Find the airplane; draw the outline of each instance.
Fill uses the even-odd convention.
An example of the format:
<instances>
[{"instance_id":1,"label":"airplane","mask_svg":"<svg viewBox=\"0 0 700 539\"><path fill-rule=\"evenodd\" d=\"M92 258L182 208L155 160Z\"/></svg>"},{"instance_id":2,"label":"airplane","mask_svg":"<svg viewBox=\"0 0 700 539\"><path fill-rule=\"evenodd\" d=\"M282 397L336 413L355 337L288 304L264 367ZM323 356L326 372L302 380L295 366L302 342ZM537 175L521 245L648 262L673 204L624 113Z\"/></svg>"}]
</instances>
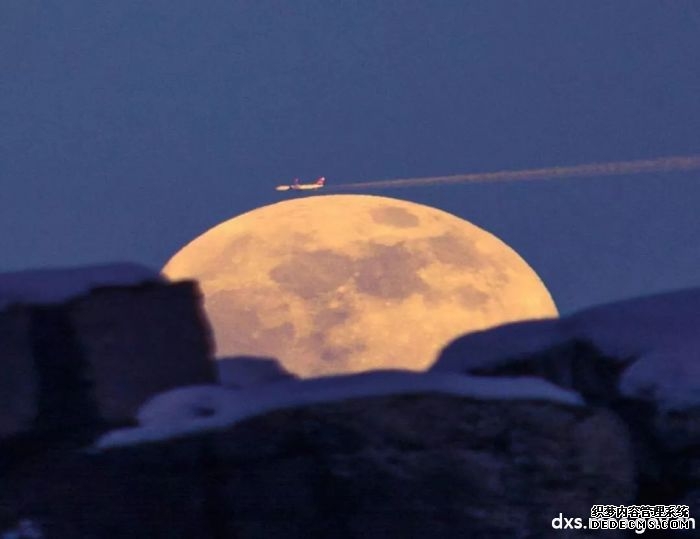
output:
<instances>
[{"instance_id":1,"label":"airplane","mask_svg":"<svg viewBox=\"0 0 700 539\"><path fill-rule=\"evenodd\" d=\"M311 183L300 183L298 178L294 179L292 184L288 185L278 185L275 189L279 191L296 190L315 190L320 189L325 186L325 177L319 177L315 182Z\"/></svg>"}]
</instances>

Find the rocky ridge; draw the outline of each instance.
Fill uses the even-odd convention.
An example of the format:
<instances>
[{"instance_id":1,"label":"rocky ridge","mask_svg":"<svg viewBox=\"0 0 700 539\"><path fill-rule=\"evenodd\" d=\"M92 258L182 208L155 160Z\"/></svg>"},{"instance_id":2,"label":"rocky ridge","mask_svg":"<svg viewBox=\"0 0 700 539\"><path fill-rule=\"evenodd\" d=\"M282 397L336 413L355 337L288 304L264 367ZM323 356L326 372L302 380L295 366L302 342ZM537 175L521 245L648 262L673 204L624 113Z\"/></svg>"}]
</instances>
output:
<instances>
[{"instance_id":1,"label":"rocky ridge","mask_svg":"<svg viewBox=\"0 0 700 539\"><path fill-rule=\"evenodd\" d=\"M587 518L593 505L630 505L683 504L695 518L700 510L700 410L695 406L666 406L654 388L637 385L629 392L622 383L648 352L615 354L587 336L570 332L570 320L525 323L504 342L501 328L460 338L444 348L434 370L456 369L471 380L536 377L582 395L584 405L544 399L482 399L416 391L286 407L215 430L98 451L93 442L109 427L134 417L132 396L115 394L112 405L91 374L100 362L129 353L118 346L114 355L85 353L116 341L106 337L124 321L110 318L137 312L133 296L152 299L166 290L146 285L119 291L106 288L62 307L20 308L4 319L6 342L28 344L30 361L7 360L7 365L23 367L41 390L26 416L35 418L31 428L8 433L0 442L0 534L31 525L47 538L178 537L188 538L401 537L618 537L622 533L552 528L552 521L559 516ZM234 366L222 391L248 392L259 383L268 390L295 382L267 357L261 379L251 357ZM207 332L196 314L179 330L204 343ZM92 313L83 320L93 324L116 305L132 306L107 316L91 330L76 322L83 311ZM493 342L504 344L497 357L485 360L479 352L495 353ZM152 319L162 323L171 313L154 309ZM693 382L684 381L684 392L692 396ZM138 334L137 328L127 326L120 335ZM150 379L160 372L146 369L141 373ZM192 287L186 304L192 307ZM558 334L557 324L569 329ZM6 384L5 397L14 395ZM694 536L692 530L675 536ZM46 380L62 380L52 387ZM692 370L693 362L679 364ZM215 411L198 409L204 416Z\"/></svg>"}]
</instances>

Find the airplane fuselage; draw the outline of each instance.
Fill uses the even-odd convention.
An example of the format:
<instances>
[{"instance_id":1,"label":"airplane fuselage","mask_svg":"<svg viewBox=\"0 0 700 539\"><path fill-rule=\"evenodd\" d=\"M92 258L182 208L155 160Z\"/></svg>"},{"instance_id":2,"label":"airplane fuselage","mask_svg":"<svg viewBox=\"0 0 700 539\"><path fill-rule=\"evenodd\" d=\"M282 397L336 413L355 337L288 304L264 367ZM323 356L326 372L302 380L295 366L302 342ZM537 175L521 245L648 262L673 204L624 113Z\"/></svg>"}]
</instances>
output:
<instances>
[{"instance_id":1,"label":"airplane fuselage","mask_svg":"<svg viewBox=\"0 0 700 539\"><path fill-rule=\"evenodd\" d=\"M300 183L297 178L292 184L288 185L278 185L275 189L279 191L298 190L304 191L305 190L317 190L323 188L325 184L325 177L321 177L313 183Z\"/></svg>"},{"instance_id":2,"label":"airplane fuselage","mask_svg":"<svg viewBox=\"0 0 700 539\"><path fill-rule=\"evenodd\" d=\"M295 190L315 190L320 189L324 186L323 185L317 184L300 184L296 185L292 185L291 184L290 189Z\"/></svg>"}]
</instances>

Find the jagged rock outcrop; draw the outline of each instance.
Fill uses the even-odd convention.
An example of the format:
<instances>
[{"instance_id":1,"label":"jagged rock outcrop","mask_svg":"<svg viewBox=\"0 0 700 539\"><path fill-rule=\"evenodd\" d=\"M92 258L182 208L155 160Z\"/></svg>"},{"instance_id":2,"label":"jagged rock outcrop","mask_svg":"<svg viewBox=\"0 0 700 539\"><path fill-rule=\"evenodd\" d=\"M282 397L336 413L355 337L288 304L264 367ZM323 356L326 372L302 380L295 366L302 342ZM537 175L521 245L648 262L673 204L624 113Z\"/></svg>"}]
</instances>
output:
<instances>
[{"instance_id":1,"label":"jagged rock outcrop","mask_svg":"<svg viewBox=\"0 0 700 539\"><path fill-rule=\"evenodd\" d=\"M105 286L62 302L39 304L14 304L0 313L0 438L33 431L60 435L100 426L131 423L139 406L152 395L178 386L213 382L215 378L208 327L200 306L200 296L196 283L185 281L176 283L152 282L128 286Z\"/></svg>"},{"instance_id":2,"label":"jagged rock outcrop","mask_svg":"<svg viewBox=\"0 0 700 539\"><path fill-rule=\"evenodd\" d=\"M589 405L606 407L626 423L634 451L634 463L639 491L636 504L685 504L690 506L691 517L700 514L700 407L672 410L664 410L652 398L644 399L624 395L619 388L620 377L636 358L616 358L605 355L591 342L580 339L573 339L568 342L544 349L539 352L500 358L489 365L477 365L464 369L465 374L483 376L538 376L561 387L574 390L581 394ZM471 335L452 341L437 360L470 354Z\"/></svg>"},{"instance_id":3,"label":"jagged rock outcrop","mask_svg":"<svg viewBox=\"0 0 700 539\"><path fill-rule=\"evenodd\" d=\"M31 314L30 309L24 306L18 306L8 310L0 311L0 363L2 372L0 376L0 439L4 436L17 432L29 426L36 414L37 408L37 389L38 385L33 362L30 332L31 324Z\"/></svg>"},{"instance_id":4,"label":"jagged rock outcrop","mask_svg":"<svg viewBox=\"0 0 700 539\"><path fill-rule=\"evenodd\" d=\"M533 321L464 336L447 346L429 374L417 374L409 386L395 385L399 378L377 373L334 380L296 381L270 358L228 358L218 366L224 387L199 386L164 393L140 411L141 428L111 432L111 441L141 444L102 450L85 450L94 437L75 435L98 424L127 422L142 394L164 390L153 384L191 385L210 381L210 372L192 375L203 363L186 363L203 340L193 284L151 285L103 289L61 305L18 305L0 315L0 330L10 381L0 379L1 390L16 389L0 419L22 425L30 422L33 430L0 441L0 532L40 526L47 538L176 537L308 538L451 537L477 538L618 537L621 533L551 528L553 518L587 517L593 505L688 504L691 518L700 515L700 417L694 325L685 319L695 312L700 293L673 295L685 308L659 315L655 300L640 311L636 303L612 311L596 311L593 318ZM169 379L168 346L186 355L182 371ZM651 313L666 326L640 335L641 312ZM381 396L340 393L372 379ZM220 425L251 418L218 431L201 432L202 425ZM461 397L434 392L457 387L473 391ZM520 382L540 389L518 398ZM183 330L194 343L188 352L179 341ZM448 378L432 377L440 371L449 373ZM690 538L698 531L673 534Z\"/></svg>"},{"instance_id":5,"label":"jagged rock outcrop","mask_svg":"<svg viewBox=\"0 0 700 539\"><path fill-rule=\"evenodd\" d=\"M0 530L24 517L39 522L51 539L132 537L243 538L378 538L393 537L476 538L561 537L561 532L551 528L551 520L560 514L587 517L593 504L629 504L636 495L631 450L623 423L605 410L542 402L502 401L486 402L435 394L377 397L284 410L257 417L223 431L95 453L65 452L41 459L17 457L0 490ZM587 537L582 533L569 533L566 537Z\"/></svg>"}]
</instances>

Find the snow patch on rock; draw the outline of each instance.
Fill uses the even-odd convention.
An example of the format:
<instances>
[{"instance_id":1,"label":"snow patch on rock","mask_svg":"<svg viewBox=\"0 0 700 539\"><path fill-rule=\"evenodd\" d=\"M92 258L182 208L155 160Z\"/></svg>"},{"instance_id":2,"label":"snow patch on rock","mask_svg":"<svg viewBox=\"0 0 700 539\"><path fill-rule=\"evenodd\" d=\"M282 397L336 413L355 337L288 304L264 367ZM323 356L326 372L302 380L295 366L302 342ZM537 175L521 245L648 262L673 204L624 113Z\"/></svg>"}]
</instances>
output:
<instances>
[{"instance_id":1,"label":"snow patch on rock","mask_svg":"<svg viewBox=\"0 0 700 539\"><path fill-rule=\"evenodd\" d=\"M156 396L142 407L138 415L140 427L111 431L97 441L97 448L106 448L171 438L230 426L242 420L272 411L325 402L331 402L364 397L435 392L484 400L517 400L548 401L577 406L582 404L582 399L577 393L560 388L539 378L502 378L472 377L451 373L423 373L387 370L301 380L286 380L239 390L223 388L219 386L199 386L176 389Z\"/></svg>"},{"instance_id":2,"label":"snow patch on rock","mask_svg":"<svg viewBox=\"0 0 700 539\"><path fill-rule=\"evenodd\" d=\"M4 273L0 273L0 310L14 304L47 304L60 303L88 293L95 288L109 286L127 286L156 281L164 281L159 273L140 265L129 263L115 263L82 267L32 270Z\"/></svg>"}]
</instances>

